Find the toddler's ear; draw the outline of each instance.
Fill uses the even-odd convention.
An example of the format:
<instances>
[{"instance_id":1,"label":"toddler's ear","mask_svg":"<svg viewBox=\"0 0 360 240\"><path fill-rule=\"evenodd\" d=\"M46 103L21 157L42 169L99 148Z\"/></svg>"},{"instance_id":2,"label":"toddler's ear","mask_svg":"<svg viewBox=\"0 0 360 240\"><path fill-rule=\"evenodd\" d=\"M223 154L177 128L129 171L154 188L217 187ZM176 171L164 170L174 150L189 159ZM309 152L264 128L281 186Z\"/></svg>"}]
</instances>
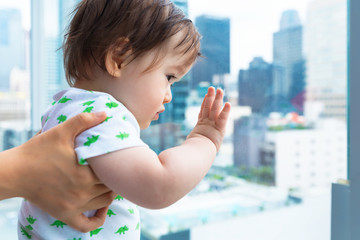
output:
<instances>
[{"instance_id":1,"label":"toddler's ear","mask_svg":"<svg viewBox=\"0 0 360 240\"><path fill-rule=\"evenodd\" d=\"M115 45L116 46L111 47L108 51L105 58L105 66L108 73L112 76L116 78L120 77L121 73L121 67L126 60L131 55L132 51L131 49L126 51L125 49L129 42L130 41L126 38L122 38L118 39Z\"/></svg>"}]
</instances>

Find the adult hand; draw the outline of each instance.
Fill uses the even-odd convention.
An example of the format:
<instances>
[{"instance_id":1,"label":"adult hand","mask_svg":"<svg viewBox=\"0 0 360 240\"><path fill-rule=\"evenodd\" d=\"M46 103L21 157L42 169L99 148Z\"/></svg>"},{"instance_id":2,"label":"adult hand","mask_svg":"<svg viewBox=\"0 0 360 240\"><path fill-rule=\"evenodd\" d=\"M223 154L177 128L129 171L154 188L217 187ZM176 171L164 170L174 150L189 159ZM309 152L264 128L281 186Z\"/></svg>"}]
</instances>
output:
<instances>
[{"instance_id":1,"label":"adult hand","mask_svg":"<svg viewBox=\"0 0 360 240\"><path fill-rule=\"evenodd\" d=\"M64 222L70 226L80 231L85 232L96 229L104 223L107 211L107 206L111 203L115 196L115 194L99 181L89 166L78 165L74 148L74 139L81 132L102 122L106 117L105 113L99 113L95 114L87 113L82 113L51 129L34 137L27 142L20 146L2 153L6 154L6 161L3 161L3 155L0 155L0 168L3 164L7 164L7 173L3 182L7 177L8 191L14 191L5 197L19 196L25 198L55 218ZM82 214L84 211L99 209L95 216L89 218ZM0 199L4 197L0 195Z\"/></svg>"}]
</instances>

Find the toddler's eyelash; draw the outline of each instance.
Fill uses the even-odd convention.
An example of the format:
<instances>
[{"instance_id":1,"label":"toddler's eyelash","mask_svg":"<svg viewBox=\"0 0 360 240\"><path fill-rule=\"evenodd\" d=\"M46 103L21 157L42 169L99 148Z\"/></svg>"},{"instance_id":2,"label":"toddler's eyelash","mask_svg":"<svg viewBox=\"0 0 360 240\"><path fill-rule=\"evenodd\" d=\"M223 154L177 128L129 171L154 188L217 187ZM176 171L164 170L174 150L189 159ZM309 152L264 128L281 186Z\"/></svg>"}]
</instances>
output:
<instances>
[{"instance_id":1,"label":"toddler's eyelash","mask_svg":"<svg viewBox=\"0 0 360 240\"><path fill-rule=\"evenodd\" d=\"M177 78L173 75L166 75L166 76L169 82L170 81L173 79L175 79Z\"/></svg>"}]
</instances>

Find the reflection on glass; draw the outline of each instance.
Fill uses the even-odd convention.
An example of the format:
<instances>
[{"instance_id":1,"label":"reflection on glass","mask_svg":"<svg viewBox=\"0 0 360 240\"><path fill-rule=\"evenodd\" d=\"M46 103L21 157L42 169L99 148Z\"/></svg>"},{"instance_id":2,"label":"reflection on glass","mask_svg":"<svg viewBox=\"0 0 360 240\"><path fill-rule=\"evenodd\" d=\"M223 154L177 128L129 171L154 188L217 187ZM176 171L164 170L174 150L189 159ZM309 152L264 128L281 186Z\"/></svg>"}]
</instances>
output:
<instances>
[{"instance_id":1,"label":"reflection on glass","mask_svg":"<svg viewBox=\"0 0 360 240\"><path fill-rule=\"evenodd\" d=\"M169 208L155 211L143 210L142 227L143 239L158 239L162 236L181 239L265 239L274 232L266 232L266 226L270 229L278 229L276 239L330 239L330 188L332 182L347 178L347 134L346 130L347 66L346 50L347 46L347 17L346 0L312 0L286 1L278 0L234 1L176 0L175 3L189 15L202 35L202 57L185 77L173 87L173 101L159 120L142 133L142 138L157 152L181 143L195 124L201 101L209 85L225 88L226 99L232 103L232 114L224 143L208 175L190 194ZM0 76L0 149L6 149L16 146L28 138L30 111L30 65L39 72L39 79L32 79L34 99L31 108L33 115L32 122L41 120L35 113L44 111L54 92L67 86L63 75L61 51L55 51L60 47L70 11L78 0L63 0L39 1L44 15L35 16L44 26L44 30L37 36L40 42L30 42L29 10L30 0L0 5L0 57ZM0 229L15 234L15 229L2 224L13 217L10 210L0 216ZM43 50L34 52L43 66L36 62L28 63L30 46ZM41 104L34 104L41 99Z\"/></svg>"}]
</instances>

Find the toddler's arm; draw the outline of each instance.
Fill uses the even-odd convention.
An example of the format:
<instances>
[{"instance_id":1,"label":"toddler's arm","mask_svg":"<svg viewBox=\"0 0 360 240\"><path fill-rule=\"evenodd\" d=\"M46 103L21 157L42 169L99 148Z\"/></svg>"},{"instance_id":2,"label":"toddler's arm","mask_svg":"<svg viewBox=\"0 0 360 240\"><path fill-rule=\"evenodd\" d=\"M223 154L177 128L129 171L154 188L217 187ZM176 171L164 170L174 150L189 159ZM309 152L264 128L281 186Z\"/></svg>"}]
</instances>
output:
<instances>
[{"instance_id":1,"label":"toddler's arm","mask_svg":"<svg viewBox=\"0 0 360 240\"><path fill-rule=\"evenodd\" d=\"M165 150L158 155L150 149L146 147L136 147L121 150L89 159L87 160L96 174L102 182L114 191L134 203L147 208L162 208L170 205L178 200L194 188L201 180L205 175L211 166L220 147L225 133L225 129L230 110L230 104L226 103L223 108L223 91L218 89L215 97L215 89L211 86L203 101L199 115L197 124L182 145Z\"/></svg>"}]
</instances>

